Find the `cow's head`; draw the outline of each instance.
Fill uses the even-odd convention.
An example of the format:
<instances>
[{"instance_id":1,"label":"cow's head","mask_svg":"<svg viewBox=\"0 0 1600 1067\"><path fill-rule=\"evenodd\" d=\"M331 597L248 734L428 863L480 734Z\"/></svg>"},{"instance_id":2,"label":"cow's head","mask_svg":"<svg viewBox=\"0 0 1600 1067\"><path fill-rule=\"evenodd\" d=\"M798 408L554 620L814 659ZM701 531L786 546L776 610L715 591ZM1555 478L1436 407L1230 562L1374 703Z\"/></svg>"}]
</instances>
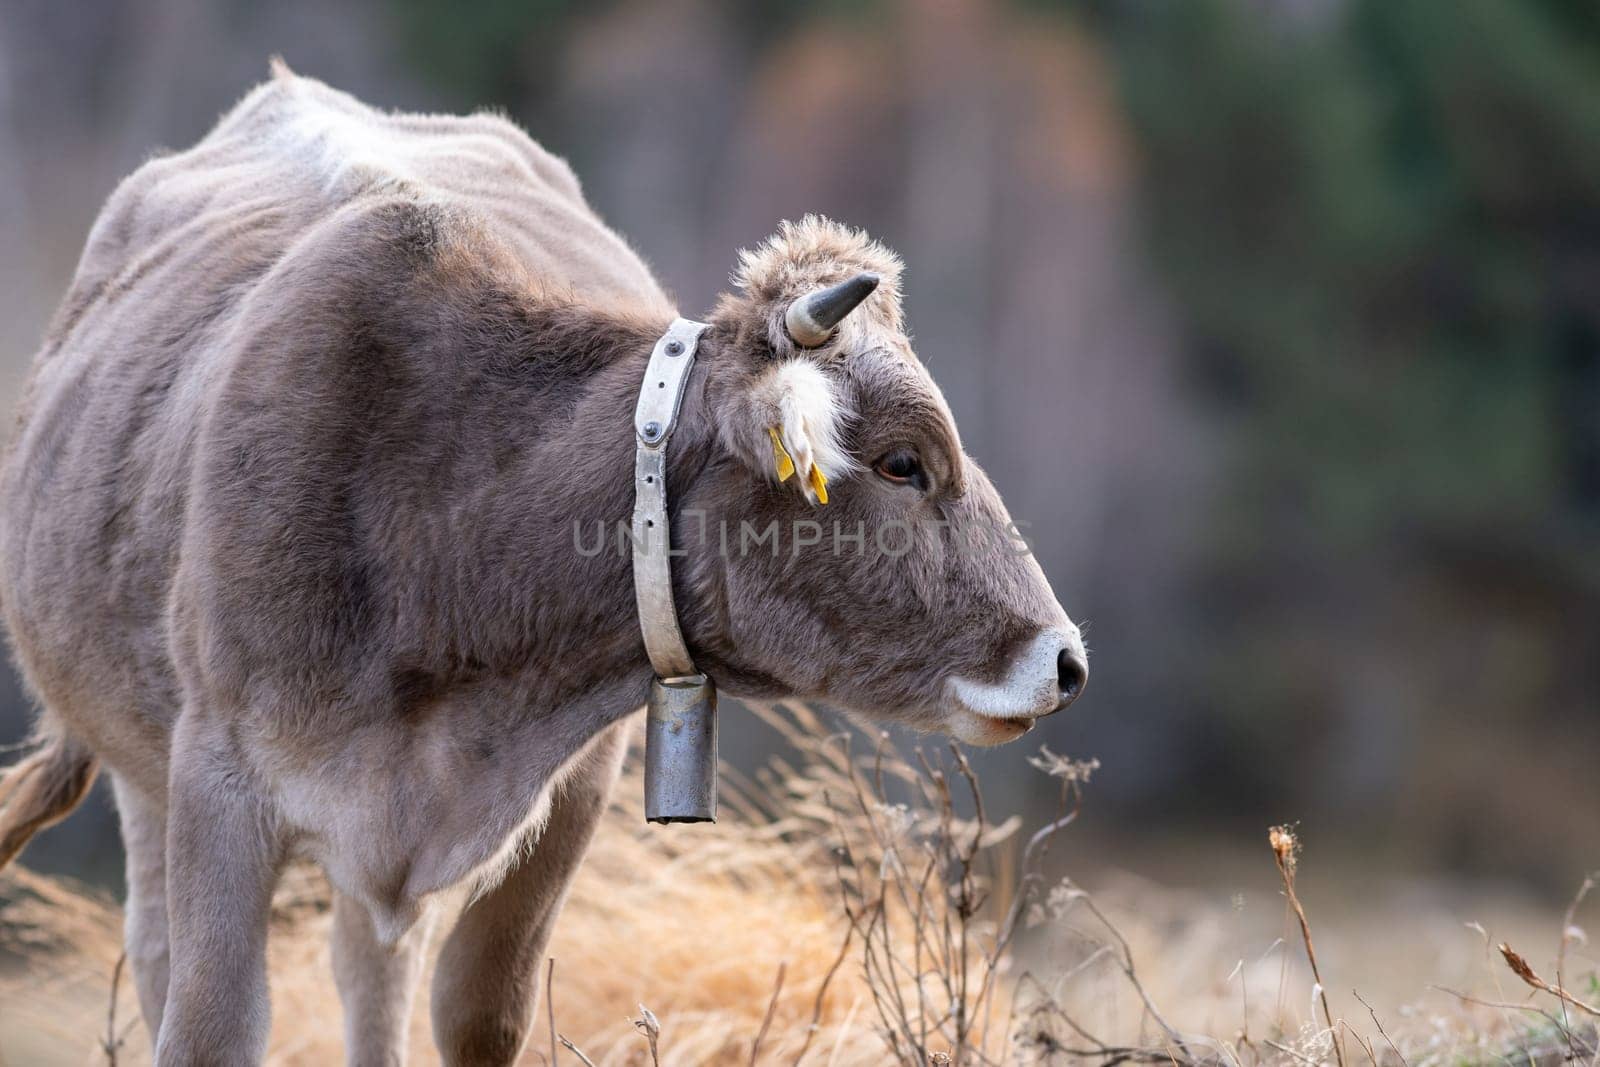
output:
<instances>
[{"instance_id":1,"label":"cow's head","mask_svg":"<svg viewBox=\"0 0 1600 1067\"><path fill-rule=\"evenodd\" d=\"M733 292L720 299L704 347L706 413L716 423L717 457L686 489L680 507L706 520L679 521L690 596L679 611L698 665L734 695L799 695L986 745L1011 740L1076 697L1087 674L1083 643L985 474L965 455L946 401L912 350L901 319L899 258L864 234L809 216L741 257Z\"/></svg>"}]
</instances>

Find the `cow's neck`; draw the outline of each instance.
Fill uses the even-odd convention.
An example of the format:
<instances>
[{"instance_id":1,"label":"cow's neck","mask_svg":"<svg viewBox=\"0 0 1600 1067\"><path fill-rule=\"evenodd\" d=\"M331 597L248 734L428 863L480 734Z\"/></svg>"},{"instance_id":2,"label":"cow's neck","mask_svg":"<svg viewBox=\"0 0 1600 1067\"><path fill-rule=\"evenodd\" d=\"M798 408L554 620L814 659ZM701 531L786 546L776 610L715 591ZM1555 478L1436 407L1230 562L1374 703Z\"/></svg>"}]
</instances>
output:
<instances>
[{"instance_id":1,"label":"cow's neck","mask_svg":"<svg viewBox=\"0 0 1600 1067\"><path fill-rule=\"evenodd\" d=\"M485 405L507 424L485 428L515 459L500 464L482 489L454 502L459 520L448 524L460 540L447 568L463 578L455 594L442 598L436 633L463 642L455 662L474 663L493 673L528 671L553 707L624 678L634 679L641 702L651 676L638 625L626 533L634 502L634 409L650 350L672 319L669 315L631 315L568 306L530 309L517 341L519 403ZM706 463L714 436L704 411L705 366L694 370L669 455L669 484L677 495Z\"/></svg>"}]
</instances>

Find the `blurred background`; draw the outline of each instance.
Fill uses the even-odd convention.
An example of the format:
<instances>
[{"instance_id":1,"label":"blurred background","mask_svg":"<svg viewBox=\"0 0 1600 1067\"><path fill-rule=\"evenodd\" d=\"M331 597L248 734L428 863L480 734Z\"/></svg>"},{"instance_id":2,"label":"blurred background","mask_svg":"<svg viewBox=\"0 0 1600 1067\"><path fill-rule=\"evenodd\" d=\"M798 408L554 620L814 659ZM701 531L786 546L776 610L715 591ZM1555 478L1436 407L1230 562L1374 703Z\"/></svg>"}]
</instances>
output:
<instances>
[{"instance_id":1,"label":"blurred background","mask_svg":"<svg viewBox=\"0 0 1600 1067\"><path fill-rule=\"evenodd\" d=\"M1095 675L1084 700L1018 746L982 754L998 808L1043 817L1053 799L1048 779L1018 770L1036 744L1101 761L1077 855L1170 883L1227 884L1239 854L1271 885L1265 827L1289 819L1354 882L1413 878L1561 902L1600 857L1600 7L1589 0L1188 0L786 2L451 0L0 1L0 414L7 413L101 201L157 148L188 146L265 73L269 54L378 106L426 110L503 109L574 165L593 204L650 262L688 315L709 308L741 248L812 210L867 228L907 258L907 308L921 355L947 393L969 450L992 474L1073 616L1086 621ZM102 785L95 802L30 847L29 865L119 887L121 854ZM11 674L0 680L0 744L26 735L29 704ZM725 714L730 756L749 762L766 744L759 725Z\"/></svg>"}]
</instances>

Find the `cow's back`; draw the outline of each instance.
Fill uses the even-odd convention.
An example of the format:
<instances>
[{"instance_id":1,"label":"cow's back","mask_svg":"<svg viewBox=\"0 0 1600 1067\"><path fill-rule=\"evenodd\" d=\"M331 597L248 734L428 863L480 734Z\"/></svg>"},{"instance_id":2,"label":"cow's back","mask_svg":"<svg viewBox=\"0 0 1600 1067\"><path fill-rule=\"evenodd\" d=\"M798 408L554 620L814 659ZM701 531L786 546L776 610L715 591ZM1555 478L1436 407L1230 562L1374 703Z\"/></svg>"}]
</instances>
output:
<instances>
[{"instance_id":1,"label":"cow's back","mask_svg":"<svg viewBox=\"0 0 1600 1067\"><path fill-rule=\"evenodd\" d=\"M316 82L278 70L191 150L151 160L126 180L108 201L91 233L70 291L52 324L21 402L0 481L0 601L24 671L45 700L91 745L126 764L158 761L179 696L170 660L169 601L189 512L196 442L248 318L254 292L294 263L295 247L366 201L414 199L471 215L520 268L516 281L601 302L667 306L665 298L638 257L587 208L569 168L498 116L384 115Z\"/></svg>"},{"instance_id":2,"label":"cow's back","mask_svg":"<svg viewBox=\"0 0 1600 1067\"><path fill-rule=\"evenodd\" d=\"M269 210L285 236L296 237L354 200L388 192L402 192L461 204L483 218L496 237L513 248L532 276L585 297L636 302L662 296L641 259L586 205L576 178L566 162L544 150L511 121L486 112L468 116L383 113L312 79L298 77L275 64L275 76L241 101L204 140L185 152L156 158L127 179L108 203L91 234L74 290L108 281L169 244L180 254L195 251L201 243L238 242L240 219Z\"/></svg>"}]
</instances>

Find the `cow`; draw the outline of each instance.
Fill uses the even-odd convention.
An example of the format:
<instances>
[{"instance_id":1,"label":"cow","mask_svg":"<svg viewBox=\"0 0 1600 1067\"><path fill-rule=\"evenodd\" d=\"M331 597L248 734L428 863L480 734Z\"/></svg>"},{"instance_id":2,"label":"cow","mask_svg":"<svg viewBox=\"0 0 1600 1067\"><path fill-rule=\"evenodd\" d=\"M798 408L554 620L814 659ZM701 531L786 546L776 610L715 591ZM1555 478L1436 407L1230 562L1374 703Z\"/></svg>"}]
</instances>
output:
<instances>
[{"instance_id":1,"label":"cow","mask_svg":"<svg viewBox=\"0 0 1600 1067\"><path fill-rule=\"evenodd\" d=\"M351 1064L399 1063L430 921L445 890L471 889L438 954L430 991L434 1041L447 1064L511 1064L530 1032L541 952L621 765L628 726L655 678L641 636L629 551L598 550L577 528L625 526L634 504L635 411L648 358L678 313L641 258L588 207L572 170L504 117L384 114L280 64L192 149L151 159L118 186L95 221L70 288L37 354L0 472L0 601L17 663L41 710L33 749L0 781L0 864L80 801L104 762L127 849L126 949L161 1067L259 1062L270 1030L265 949L273 885L291 860L320 865L333 889L333 960ZM1012 740L1077 696L1088 672L1082 640L1033 557L1003 537L969 552L957 529L1015 530L989 479L963 451L950 410L906 337L897 256L859 231L810 215L742 254L699 339L665 466L676 527L670 592L694 664L734 697L815 699L857 715L983 745ZM831 537L727 545L713 530L787 530L826 519Z\"/></svg>"}]
</instances>

